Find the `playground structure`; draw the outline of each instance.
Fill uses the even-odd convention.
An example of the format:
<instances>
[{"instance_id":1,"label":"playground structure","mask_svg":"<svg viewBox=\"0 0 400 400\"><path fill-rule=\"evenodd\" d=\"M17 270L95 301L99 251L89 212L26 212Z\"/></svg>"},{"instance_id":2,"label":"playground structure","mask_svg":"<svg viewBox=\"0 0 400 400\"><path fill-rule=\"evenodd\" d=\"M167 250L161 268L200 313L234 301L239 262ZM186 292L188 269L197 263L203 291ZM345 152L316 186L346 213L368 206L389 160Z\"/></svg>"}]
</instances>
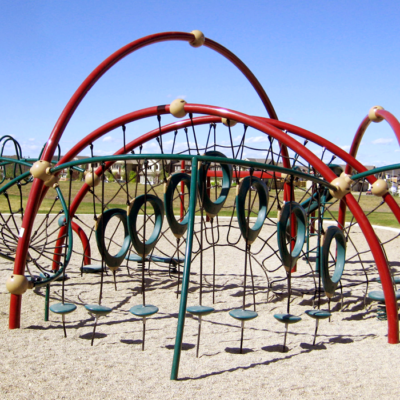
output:
<instances>
[{"instance_id":1,"label":"playground structure","mask_svg":"<svg viewBox=\"0 0 400 400\"><path fill-rule=\"evenodd\" d=\"M268 277L272 269L283 268L287 279L287 313L274 316L287 327L301 318L290 314L290 293L294 288L301 291L301 278L293 288L293 275L313 279L315 283L315 308L306 313L317 321L330 317L330 310L320 310L320 299L325 293L331 300L337 290L352 285L350 277L345 282L346 247L352 246L352 259L356 259L364 270L367 296L368 292L368 276L361 253L352 242L352 230L357 225L361 228L380 276L383 291L369 298L385 302L388 325L388 343L398 344L397 277L392 276L384 244L378 238L360 205L361 193L355 198L351 192L352 186L367 181L373 185L372 193L383 200L372 212L385 205L400 223L400 208L389 192L386 183L373 175L399 166L388 166L369 171L356 159L358 148L369 123L386 120L400 141L400 125L394 116L380 107L373 107L358 129L349 153L316 134L279 120L265 91L249 69L231 52L197 31L190 33L172 32L155 34L131 43L114 53L95 69L81 85L66 106L38 159L23 159L19 144L9 136L2 139L15 144L16 160L1 155L3 172L0 193L10 212L1 215L1 233L0 256L14 262L14 273L6 285L11 293L9 329L19 328L23 293L29 288L46 286L48 302L51 281L64 277L73 252L82 258L81 272L96 271L100 274L100 293L98 303L85 306L97 319L113 311L101 303L103 278L107 267L111 269L117 286L117 269L126 261L141 264L142 303L131 308L131 313L143 319L142 346L144 350L146 319L158 311L158 307L146 303L145 265L152 263L166 266L177 278L180 303L171 378L177 380L186 312L196 315L199 321L197 352L199 352L201 317L214 311L213 307L203 305L202 290L203 254L212 250L214 277L218 246L233 246L244 253L243 306L229 313L242 324L240 350L242 348L245 321L257 317L252 268L258 267L266 274L268 290L275 290ZM266 108L269 118L253 116L211 105L190 104L178 99L168 105L157 106L131 112L105 124L86 136L63 156L52 165L59 141L69 120L85 95L101 76L123 57L147 45L168 40L184 40L194 47L207 46L228 58L249 80ZM95 157L95 141L110 132L121 138L121 148L113 155ZM199 306L187 307L190 272L194 259L199 261ZM157 120L156 128L129 141L127 125L144 118ZM111 173L117 162L125 167L125 182L116 182L111 197L106 194L105 173ZM71 178L62 187L57 178L64 170L86 174L84 183L75 190ZM77 214L82 202L91 203L96 226L84 225ZM60 304L45 307L62 316L66 336L65 315L76 309L62 297ZM268 145L259 149L246 142L253 130L266 134ZM159 153L143 154L141 146L152 141L157 143ZM263 162L243 160L244 150L252 150ZM93 157L74 161L74 157L89 146ZM174 115L179 121L163 126L162 115ZM234 143L232 131L243 125L240 142ZM73 232L80 238L82 251L74 251ZM309 142L321 148L321 158L307 148ZM149 174L158 167L160 180L150 183ZM253 312L246 298L246 286L251 286ZM136 175L131 178L127 176L128 164L136 165ZM265 237L263 231L267 225L274 227L275 234ZM45 202L50 203L42 219L37 212ZM113 239L118 230L124 231L122 244ZM30 187L27 205L23 204L23 191ZM312 182L308 189L299 187L300 180ZM175 151L177 143L187 143L183 151ZM327 228L323 223L329 217L335 226ZM118 220L117 226L110 230L109 220ZM220 237L221 227L229 230L225 238ZM346 164L343 172L337 164L338 158ZM96 260L92 253L95 246L101 256ZM351 212L351 219L346 221L346 208ZM144 184L139 184L139 175L144 177ZM172 142L170 152L165 145ZM7 177L6 169L13 170ZM110 251L117 247L115 255Z\"/></svg>"}]
</instances>

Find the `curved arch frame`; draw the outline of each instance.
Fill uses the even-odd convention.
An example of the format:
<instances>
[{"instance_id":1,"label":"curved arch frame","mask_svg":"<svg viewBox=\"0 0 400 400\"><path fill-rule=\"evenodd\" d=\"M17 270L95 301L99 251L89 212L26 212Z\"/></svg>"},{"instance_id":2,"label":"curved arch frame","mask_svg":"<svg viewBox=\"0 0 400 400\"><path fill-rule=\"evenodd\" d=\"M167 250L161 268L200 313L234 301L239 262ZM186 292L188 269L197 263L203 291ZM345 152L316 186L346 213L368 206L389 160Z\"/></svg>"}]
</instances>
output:
<instances>
[{"instance_id":1,"label":"curved arch frame","mask_svg":"<svg viewBox=\"0 0 400 400\"><path fill-rule=\"evenodd\" d=\"M65 129L74 112L91 87L114 65L126 56L141 48L145 47L151 44L166 41L186 41L190 43L194 41L195 37L192 33L178 32L166 32L147 36L132 42L121 48L115 52L102 62L82 83L68 102L57 121L52 131L40 158L45 161L50 161ZM46 192L43 186L43 182L38 179L34 179L30 195L27 204L25 217L21 225L24 233L20 238L18 242L14 272L24 270L26 261L27 250L32 230L34 218L44 196L43 191ZM226 48L210 39L206 39L204 45L216 51L230 61L241 71L251 84L258 94L271 118L277 119L277 115L268 97L263 88L257 79L247 66L236 56ZM12 321L10 317L9 328L14 329L20 327L20 318L22 297L19 295L11 295L10 309L10 313L16 316ZM281 150L284 166L290 168L287 149L280 143ZM285 193L288 191L285 185ZM292 197L291 191L288 197Z\"/></svg>"},{"instance_id":2,"label":"curved arch frame","mask_svg":"<svg viewBox=\"0 0 400 400\"><path fill-rule=\"evenodd\" d=\"M224 117L243 123L269 135L281 141L285 145L289 147L316 168L327 181L332 181L336 176L328 166L327 166L307 148L264 119L252 117L242 113L217 107L204 105L186 104L185 107L186 112L207 114L215 116L219 118ZM398 343L398 322L396 301L390 275L386 261L378 240L367 218L352 195L348 194L345 199L348 205L360 226L367 240L377 264L377 267L381 278L388 308L388 339L389 343ZM111 126L117 127L131 118L131 113L127 115L111 122L100 128L87 137L88 141L94 137L98 138L109 130ZM138 114L149 116L163 114L169 112L169 105L139 111L133 114ZM132 141L129 147L133 148L159 135L159 130L154 130ZM75 198L70 212L73 213L84 194L84 186ZM280 121L270 121L279 126ZM342 150L349 160L350 159L348 154ZM201 121L211 121L206 118ZM183 120L178 122L183 125Z\"/></svg>"}]
</instances>

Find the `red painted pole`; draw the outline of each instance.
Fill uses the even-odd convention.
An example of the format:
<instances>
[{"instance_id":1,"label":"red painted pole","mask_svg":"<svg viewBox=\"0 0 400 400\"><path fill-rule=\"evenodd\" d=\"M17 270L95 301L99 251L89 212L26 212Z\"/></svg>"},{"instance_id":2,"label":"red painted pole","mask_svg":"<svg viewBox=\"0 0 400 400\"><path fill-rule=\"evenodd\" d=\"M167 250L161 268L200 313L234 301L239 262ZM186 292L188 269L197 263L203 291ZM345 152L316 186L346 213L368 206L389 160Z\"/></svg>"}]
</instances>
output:
<instances>
[{"instance_id":1,"label":"red painted pole","mask_svg":"<svg viewBox=\"0 0 400 400\"><path fill-rule=\"evenodd\" d=\"M71 224L73 231L77 234L81 241L82 246L84 255L84 265L91 265L91 249L89 241L83 229L76 223L72 220ZM53 258L52 270L56 272L59 268L59 264L62 256L61 250L58 251L60 252L54 253ZM64 226L60 229L56 245L56 249L60 249L63 244L64 242L64 236L66 232L66 227Z\"/></svg>"}]
</instances>

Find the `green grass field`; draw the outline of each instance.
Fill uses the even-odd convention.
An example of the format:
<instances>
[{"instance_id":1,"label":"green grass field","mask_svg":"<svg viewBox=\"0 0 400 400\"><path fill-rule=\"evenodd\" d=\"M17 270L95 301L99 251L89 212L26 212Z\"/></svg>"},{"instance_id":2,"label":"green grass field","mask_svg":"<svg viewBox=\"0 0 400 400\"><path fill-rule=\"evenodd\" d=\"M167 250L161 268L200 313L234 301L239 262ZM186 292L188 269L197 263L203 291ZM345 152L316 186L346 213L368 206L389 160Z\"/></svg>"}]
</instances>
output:
<instances>
[{"instance_id":1,"label":"green grass field","mask_svg":"<svg viewBox=\"0 0 400 400\"><path fill-rule=\"evenodd\" d=\"M126 192L120 189L120 185L115 182L104 184L104 198L105 202L110 202L108 207L119 208L126 208L127 199ZM399 224L387 205L383 203L379 209L368 216L371 224L376 225L400 228ZM39 213L47 213L51 210L55 213L60 211L61 205L59 201L54 204L56 193L54 189L50 189L47 193L45 198L40 208ZM367 213L377 207L381 202L380 198L373 196L362 194L359 201L361 208ZM85 196L76 213L81 214L93 214L93 197L90 193ZM14 186L7 191L12 210L15 211L20 208L20 199L18 187ZM235 199L236 191L234 187L230 192L224 208L219 215L224 216L230 216ZM144 193L144 185L140 184L130 183L128 187L130 198L134 197L136 191L138 196ZM10 213L10 207L4 195L0 197L0 213ZM73 181L71 187L71 200L75 197L79 190L82 186L82 182ZM65 200L68 202L69 181L60 181L60 187L65 196ZM23 205L25 210L30 188L30 184L22 187ZM155 187L151 192L162 198L163 196L163 185ZM269 214L269 218L275 218L277 214L277 203L276 200ZM337 219L338 211L338 203L331 205L330 210L333 216ZM304 193L300 190L295 190L296 200L299 202ZM179 215L179 203L177 200L174 204L174 212ZM95 194L100 197L101 195L101 184L95 188ZM100 202L96 201L96 213L101 213L101 206ZM350 221L352 216L351 212L347 212L346 217L346 221ZM358 193L352 193L357 200L359 198ZM400 204L400 199L395 197L397 203ZM281 192L279 201L283 200ZM270 202L273 201L271 192ZM187 196L185 202L187 206Z\"/></svg>"}]
</instances>

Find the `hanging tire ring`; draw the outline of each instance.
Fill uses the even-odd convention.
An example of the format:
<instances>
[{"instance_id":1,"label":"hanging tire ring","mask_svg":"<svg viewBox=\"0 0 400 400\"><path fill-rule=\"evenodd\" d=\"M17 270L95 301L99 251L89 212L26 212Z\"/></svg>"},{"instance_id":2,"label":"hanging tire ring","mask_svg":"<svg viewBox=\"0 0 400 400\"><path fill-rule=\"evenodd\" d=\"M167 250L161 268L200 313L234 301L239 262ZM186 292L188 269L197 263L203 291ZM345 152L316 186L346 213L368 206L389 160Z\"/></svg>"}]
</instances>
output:
<instances>
[{"instance_id":1,"label":"hanging tire ring","mask_svg":"<svg viewBox=\"0 0 400 400\"><path fill-rule=\"evenodd\" d=\"M147 194L145 195L141 195L135 198L130 205L128 217L128 227L132 244L138 255L144 259L154 248L158 240L162 227L164 216L164 205L161 199L155 195ZM141 240L138 235L137 220L141 208L146 202L149 202L153 207L155 219L154 229L148 240L143 243L145 239ZM146 221L147 215L144 215L144 224Z\"/></svg>"},{"instance_id":2,"label":"hanging tire ring","mask_svg":"<svg viewBox=\"0 0 400 400\"><path fill-rule=\"evenodd\" d=\"M330 226L327 230L322 248L321 275L324 291L329 298L333 297L335 291L342 276L344 270L346 253L346 240L343 231L336 226ZM330 245L335 238L336 244L336 258L335 269L332 278L330 277L329 270L329 265Z\"/></svg>"},{"instance_id":3,"label":"hanging tire ring","mask_svg":"<svg viewBox=\"0 0 400 400\"><path fill-rule=\"evenodd\" d=\"M179 184L179 183L183 182L187 188L189 194L190 196L190 184L191 178L189 174L183 173L177 173L172 175L169 179L168 185L164 194L164 200L166 217L170 228L172 232L176 238L181 238L186 232L188 225L189 214L188 211L181 222L177 221L174 215L173 202L174 200L175 190Z\"/></svg>"},{"instance_id":4,"label":"hanging tire ring","mask_svg":"<svg viewBox=\"0 0 400 400\"><path fill-rule=\"evenodd\" d=\"M243 237L249 245L255 241L259 234L262 228L267 215L269 195L267 186L260 178L252 176L247 176L240 182L240 188L236 197L236 208L239 227ZM248 193L252 187L257 191L259 202L259 209L256 221L252 227L249 226L245 212L247 208L246 199Z\"/></svg>"},{"instance_id":5,"label":"hanging tire ring","mask_svg":"<svg viewBox=\"0 0 400 400\"><path fill-rule=\"evenodd\" d=\"M116 208L117 209L111 209L104 211L100 218L97 221L95 234L98 247L99 251L107 266L111 269L117 269L122 263L129 249L130 243L130 238L128 226L127 221L127 214L125 210L120 209ZM123 243L120 249L116 255L111 255L109 252L105 242L105 234L107 225L113 217L117 217L122 223L124 228L124 238Z\"/></svg>"},{"instance_id":6,"label":"hanging tire ring","mask_svg":"<svg viewBox=\"0 0 400 400\"><path fill-rule=\"evenodd\" d=\"M281 212L280 218L277 224L277 236L279 252L284 266L287 272L290 272L295 265L301 253L306 237L306 215L304 209L297 203L292 201L290 202L286 202ZM294 247L291 251L288 251L287 236L287 228L293 214L296 219L296 239ZM290 242L288 246L292 246Z\"/></svg>"}]
</instances>

